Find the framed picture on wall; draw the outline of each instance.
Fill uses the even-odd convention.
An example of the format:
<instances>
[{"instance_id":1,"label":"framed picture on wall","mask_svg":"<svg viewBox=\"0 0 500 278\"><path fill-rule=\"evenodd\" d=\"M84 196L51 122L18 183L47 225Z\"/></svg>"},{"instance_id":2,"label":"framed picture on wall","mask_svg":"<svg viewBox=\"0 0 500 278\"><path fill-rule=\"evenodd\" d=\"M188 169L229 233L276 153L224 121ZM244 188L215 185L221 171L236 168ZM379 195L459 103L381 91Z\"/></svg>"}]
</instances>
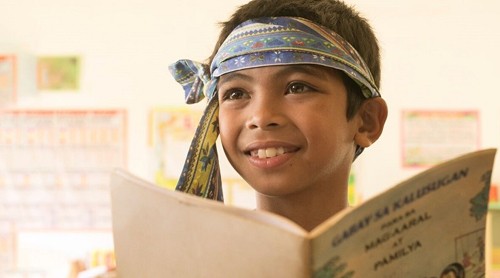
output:
<instances>
[{"instance_id":1,"label":"framed picture on wall","mask_svg":"<svg viewBox=\"0 0 500 278\"><path fill-rule=\"evenodd\" d=\"M11 103L15 102L16 98L16 59L15 55L4 55L0 54L0 107L5 105Z\"/></svg>"},{"instance_id":2,"label":"framed picture on wall","mask_svg":"<svg viewBox=\"0 0 500 278\"><path fill-rule=\"evenodd\" d=\"M153 153L153 170L155 183L163 187L169 188L173 189L181 172L190 144L198 123L202 115L201 111L192 110L187 108L178 107L166 107L152 109L149 116L149 145L152 149Z\"/></svg>"},{"instance_id":3,"label":"framed picture on wall","mask_svg":"<svg viewBox=\"0 0 500 278\"><path fill-rule=\"evenodd\" d=\"M181 107L165 107L152 109L150 113L149 124L149 138L148 142L152 152L151 171L156 185L174 190L181 173L192 139L200 119L202 115L202 111ZM228 205L232 205L249 208L255 208L255 192L231 167L222 152L220 152L219 161L221 169L221 176L224 195L224 203ZM223 149L220 145L219 149Z\"/></svg>"},{"instance_id":4,"label":"framed picture on wall","mask_svg":"<svg viewBox=\"0 0 500 278\"><path fill-rule=\"evenodd\" d=\"M80 82L81 60L79 56L47 56L47 57L38 57L37 74L37 82L39 90L50 91L61 91L66 90L71 91L75 91L79 89Z\"/></svg>"},{"instance_id":5,"label":"framed picture on wall","mask_svg":"<svg viewBox=\"0 0 500 278\"><path fill-rule=\"evenodd\" d=\"M401 130L402 152L402 161L403 167L427 167L462 154L476 150L480 147L480 124L478 111L460 111L438 110L406 110L402 112L402 126Z\"/></svg>"}]
</instances>

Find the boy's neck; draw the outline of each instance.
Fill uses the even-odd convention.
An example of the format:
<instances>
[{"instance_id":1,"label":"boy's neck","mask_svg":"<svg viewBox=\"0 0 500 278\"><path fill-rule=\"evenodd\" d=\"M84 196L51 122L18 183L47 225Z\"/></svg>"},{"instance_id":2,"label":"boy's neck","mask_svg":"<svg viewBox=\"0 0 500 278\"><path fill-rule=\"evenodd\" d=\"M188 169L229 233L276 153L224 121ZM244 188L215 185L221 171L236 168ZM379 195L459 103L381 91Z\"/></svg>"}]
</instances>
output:
<instances>
[{"instance_id":1,"label":"boy's neck","mask_svg":"<svg viewBox=\"0 0 500 278\"><path fill-rule=\"evenodd\" d=\"M257 194L257 209L268 211L285 217L293 221L308 231L310 231L330 217L344 209L348 206L347 195L347 185L342 185L329 192L314 192L314 190L306 190L296 194L276 197Z\"/></svg>"}]
</instances>

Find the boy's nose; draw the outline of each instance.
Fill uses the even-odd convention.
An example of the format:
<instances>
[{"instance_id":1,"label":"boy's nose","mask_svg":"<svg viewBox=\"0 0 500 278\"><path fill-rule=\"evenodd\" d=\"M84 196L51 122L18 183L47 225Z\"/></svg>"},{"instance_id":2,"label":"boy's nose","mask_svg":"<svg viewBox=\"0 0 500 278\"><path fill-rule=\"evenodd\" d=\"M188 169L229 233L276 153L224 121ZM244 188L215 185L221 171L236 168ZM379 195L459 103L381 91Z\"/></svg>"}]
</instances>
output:
<instances>
[{"instance_id":1,"label":"boy's nose","mask_svg":"<svg viewBox=\"0 0 500 278\"><path fill-rule=\"evenodd\" d=\"M249 113L247 123L247 128L252 129L261 129L266 130L273 129L284 126L286 122L286 117L282 110L283 109L282 104L278 101L268 97L264 97L260 98L254 98L251 105L251 109L249 109Z\"/></svg>"}]
</instances>

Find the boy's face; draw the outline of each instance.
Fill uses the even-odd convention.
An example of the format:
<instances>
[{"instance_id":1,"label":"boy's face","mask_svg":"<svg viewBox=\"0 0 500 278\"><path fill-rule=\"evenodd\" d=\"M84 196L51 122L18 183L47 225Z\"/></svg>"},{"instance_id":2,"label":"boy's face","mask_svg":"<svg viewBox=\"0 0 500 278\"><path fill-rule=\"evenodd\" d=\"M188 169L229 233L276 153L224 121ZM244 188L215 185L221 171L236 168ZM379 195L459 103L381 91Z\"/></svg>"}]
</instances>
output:
<instances>
[{"instance_id":1,"label":"boy's face","mask_svg":"<svg viewBox=\"0 0 500 278\"><path fill-rule=\"evenodd\" d=\"M355 148L354 137L358 128L355 119L348 121L346 117L346 91L340 74L333 70L322 66L301 65L273 66L242 70L221 76L218 85L218 94L220 106L219 123L221 140L228 159L241 176L259 193L272 196L283 196L318 187L327 188L338 182L346 183Z\"/></svg>"}]
</instances>

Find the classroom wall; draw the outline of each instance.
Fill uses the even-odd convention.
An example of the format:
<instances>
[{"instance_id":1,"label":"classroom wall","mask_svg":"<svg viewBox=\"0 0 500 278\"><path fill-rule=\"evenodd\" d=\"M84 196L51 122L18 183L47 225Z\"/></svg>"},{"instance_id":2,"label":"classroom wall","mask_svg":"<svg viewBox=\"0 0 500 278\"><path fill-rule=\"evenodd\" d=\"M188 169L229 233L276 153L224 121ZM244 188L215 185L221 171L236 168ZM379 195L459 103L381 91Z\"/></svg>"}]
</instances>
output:
<instances>
[{"instance_id":1,"label":"classroom wall","mask_svg":"<svg viewBox=\"0 0 500 278\"><path fill-rule=\"evenodd\" d=\"M0 53L13 53L22 58L23 63L31 65L36 56L53 55L80 55L83 62L80 88L78 92L40 93L28 83L31 76L19 76L20 83L17 102L8 108L45 108L49 109L106 108L125 108L128 114L127 149L127 164L130 171L148 180L152 180L150 165L146 163L152 156L147 146L148 114L152 108L162 106L178 106L183 104L183 94L179 85L170 77L167 66L181 57L202 61L210 54L218 33L217 22L225 20L237 6L243 4L246 0L207 1L203 0L172 1L168 0L73 1L53 0L38 1L20 0L0 0ZM424 169L402 167L401 154L401 111L407 109L478 110L480 114L480 148L498 147L500 142L500 130L498 122L500 107L496 84L500 59L500 30L494 26L500 26L500 2L492 0L467 1L451 0L436 1L424 0L383 0L379 1L361 0L349 0L371 23L379 39L382 50L382 81L381 92L389 107L389 115L383 136L355 162L357 188L365 199ZM500 169L496 165L493 180L498 183L500 179Z\"/></svg>"},{"instance_id":2,"label":"classroom wall","mask_svg":"<svg viewBox=\"0 0 500 278\"><path fill-rule=\"evenodd\" d=\"M370 196L406 177L414 174L422 169L409 169L401 167L401 111L407 109L468 110L478 110L480 119L480 148L498 147L500 140L498 121L499 115L499 99L491 82L496 79L498 71L495 66L500 60L497 50L500 45L500 32L496 27L499 22L500 3L496 1L448 1L356 1L357 5L370 20L379 38L382 48L382 82L381 91L389 106L389 115L383 137L363 156L360 176L362 189L366 196ZM493 182L498 182L500 172L497 165L494 171Z\"/></svg>"},{"instance_id":3,"label":"classroom wall","mask_svg":"<svg viewBox=\"0 0 500 278\"><path fill-rule=\"evenodd\" d=\"M210 53L218 32L217 22L225 20L232 11L246 0L230 0L211 2L196 0L175 2L154 0L145 2L136 0L116 1L72 1L52 0L34 3L28 0L12 1L1 0L0 6L5 12L0 19L0 50L25 55L77 54L83 58L82 84L79 93L35 94L23 97L28 92L21 92L16 107L26 108L41 107L53 108L124 107L129 112L128 163L130 171L146 178L150 175L145 162L149 158L146 150L147 112L154 106L181 105L183 101L182 91L169 75L167 66L181 57L203 61ZM389 115L383 136L373 147L368 149L358 162L360 187L368 197L421 169L402 169L400 149L400 110L405 109L458 109L479 110L481 119L481 147L497 147L500 137L497 120L499 111L495 92L496 66L500 60L497 50L500 44L499 18L500 3L492 0L482 0L478 2L449 0L445 1L383 1L351 0L352 4L370 21L379 39L382 50L382 82L381 91L389 106Z\"/></svg>"}]
</instances>

